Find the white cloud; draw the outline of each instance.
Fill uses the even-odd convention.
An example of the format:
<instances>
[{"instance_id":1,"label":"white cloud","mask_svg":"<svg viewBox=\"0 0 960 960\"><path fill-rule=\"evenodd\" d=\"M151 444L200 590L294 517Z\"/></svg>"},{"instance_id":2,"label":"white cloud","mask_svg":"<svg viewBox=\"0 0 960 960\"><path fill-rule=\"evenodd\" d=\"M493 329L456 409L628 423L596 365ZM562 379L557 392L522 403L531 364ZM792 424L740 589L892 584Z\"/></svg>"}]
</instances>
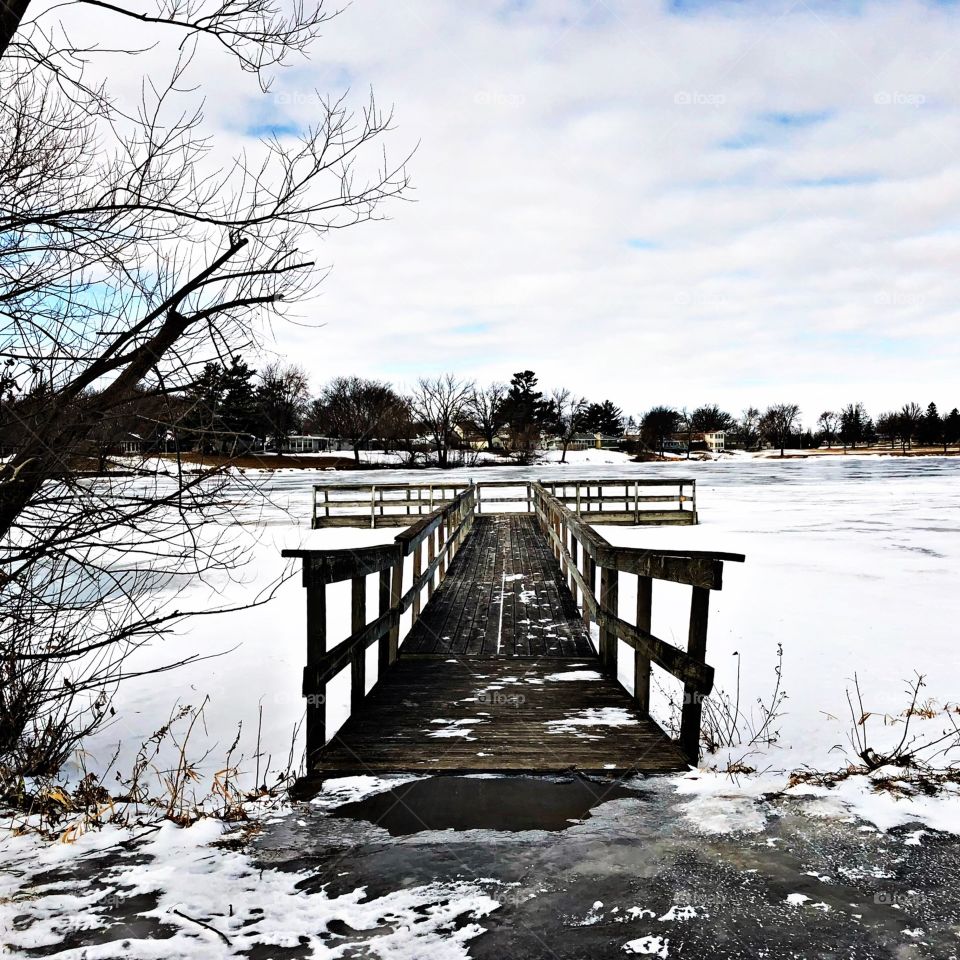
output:
<instances>
[{"instance_id":1,"label":"white cloud","mask_svg":"<svg viewBox=\"0 0 960 960\"><path fill-rule=\"evenodd\" d=\"M731 408L796 398L811 422L821 407L861 399L874 409L911 400L955 406L960 308L960 113L956 83L960 18L949 7L919 3L828 4L710 5L676 16L663 3L555 0L524 3L358 0L329 26L308 63L280 76L265 105L228 70L208 70L208 118L239 143L237 116L308 122L315 90L338 92L348 80L359 103L371 84L382 102L396 104L398 129L389 142L394 157L420 141L411 166L417 204L394 204L390 220L332 235L320 255L335 267L319 298L301 311L323 328L278 327L278 347L307 365L318 383L337 373L360 372L409 382L419 373L449 369L480 378L507 379L517 368L535 368L544 384L566 384L635 412L657 402L692 405L715 400Z\"/></svg>"}]
</instances>

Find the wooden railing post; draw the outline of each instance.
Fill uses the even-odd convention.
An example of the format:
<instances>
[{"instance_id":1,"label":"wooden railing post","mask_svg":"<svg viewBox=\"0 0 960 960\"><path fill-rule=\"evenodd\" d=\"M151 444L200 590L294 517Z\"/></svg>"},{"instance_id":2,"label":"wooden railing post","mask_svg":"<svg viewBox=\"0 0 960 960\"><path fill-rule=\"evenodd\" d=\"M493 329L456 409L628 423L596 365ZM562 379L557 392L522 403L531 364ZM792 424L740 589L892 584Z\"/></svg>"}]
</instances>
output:
<instances>
[{"instance_id":1,"label":"wooden railing post","mask_svg":"<svg viewBox=\"0 0 960 960\"><path fill-rule=\"evenodd\" d=\"M404 557L401 552L394 565L391 576L391 607L399 608L403 594L402 587ZM391 627L388 640L387 663L391 666L396 660L398 655L400 623L400 618L398 614L396 619Z\"/></svg>"},{"instance_id":2,"label":"wooden railing post","mask_svg":"<svg viewBox=\"0 0 960 960\"><path fill-rule=\"evenodd\" d=\"M618 613L618 570L604 567L601 569L600 610L605 614L616 617ZM600 637L599 654L602 668L612 675L616 676L616 633L601 623L600 630Z\"/></svg>"},{"instance_id":3,"label":"wooden railing post","mask_svg":"<svg viewBox=\"0 0 960 960\"><path fill-rule=\"evenodd\" d=\"M634 649L634 694L638 710L645 715L649 716L651 663L649 657L643 655L639 649ZM636 625L640 630L650 633L652 620L652 577L637 575L637 614Z\"/></svg>"},{"instance_id":4,"label":"wooden railing post","mask_svg":"<svg viewBox=\"0 0 960 960\"><path fill-rule=\"evenodd\" d=\"M446 576L447 556L445 535L446 527L445 521L441 520L438 529L438 539L441 551L441 557L439 565L439 580L442 581Z\"/></svg>"},{"instance_id":5,"label":"wooden railing post","mask_svg":"<svg viewBox=\"0 0 960 960\"><path fill-rule=\"evenodd\" d=\"M691 763L695 764L699 761L700 741L700 731L702 710L701 693L692 683L688 682L684 686L684 701L681 720L680 741L681 748ZM702 587L693 587L689 628L687 653L693 659L701 663L705 663L710 590Z\"/></svg>"},{"instance_id":6,"label":"wooden railing post","mask_svg":"<svg viewBox=\"0 0 960 960\"><path fill-rule=\"evenodd\" d=\"M304 680L304 693L307 699L305 729L307 760L326 743L326 716L325 689L315 689L314 678L318 664L326 649L326 585L321 582L314 582L314 563L308 558L304 559L304 577L307 590L307 650Z\"/></svg>"},{"instance_id":7,"label":"wooden railing post","mask_svg":"<svg viewBox=\"0 0 960 960\"><path fill-rule=\"evenodd\" d=\"M433 530L428 537L428 557L427 555L428 568L432 566L436 558L437 550L437 531ZM434 588L434 582L436 574L432 573L427 585L428 601L433 596Z\"/></svg>"},{"instance_id":8,"label":"wooden railing post","mask_svg":"<svg viewBox=\"0 0 960 960\"><path fill-rule=\"evenodd\" d=\"M415 586L420 577L422 569L422 547L419 543L414 547L413 558L413 582ZM419 619L421 604L421 589L415 589L412 604L412 616L411 625Z\"/></svg>"},{"instance_id":9,"label":"wooden railing post","mask_svg":"<svg viewBox=\"0 0 960 960\"><path fill-rule=\"evenodd\" d=\"M578 602L578 596L579 588L574 575L574 570L579 571L579 542L576 538L576 534L571 529L569 543L569 550L572 562L572 566L569 572L568 585L575 604Z\"/></svg>"},{"instance_id":10,"label":"wooden railing post","mask_svg":"<svg viewBox=\"0 0 960 960\"><path fill-rule=\"evenodd\" d=\"M586 555L585 560L584 579L592 597L596 598L596 563L593 557ZM586 602L583 603L583 618L588 630L591 620L591 616L589 608Z\"/></svg>"},{"instance_id":11,"label":"wooden railing post","mask_svg":"<svg viewBox=\"0 0 960 960\"><path fill-rule=\"evenodd\" d=\"M378 614L383 617L390 609L391 605L390 568L385 568L379 572L379 595ZM389 642L390 630L386 630L381 636L378 642L378 682L383 676L390 663L390 649Z\"/></svg>"},{"instance_id":12,"label":"wooden railing post","mask_svg":"<svg viewBox=\"0 0 960 960\"><path fill-rule=\"evenodd\" d=\"M366 649L363 645L355 647L351 655L351 712L358 709L365 695L365 677ZM351 634L355 634L366 625L366 576L360 576L352 578L351 620Z\"/></svg>"}]
</instances>

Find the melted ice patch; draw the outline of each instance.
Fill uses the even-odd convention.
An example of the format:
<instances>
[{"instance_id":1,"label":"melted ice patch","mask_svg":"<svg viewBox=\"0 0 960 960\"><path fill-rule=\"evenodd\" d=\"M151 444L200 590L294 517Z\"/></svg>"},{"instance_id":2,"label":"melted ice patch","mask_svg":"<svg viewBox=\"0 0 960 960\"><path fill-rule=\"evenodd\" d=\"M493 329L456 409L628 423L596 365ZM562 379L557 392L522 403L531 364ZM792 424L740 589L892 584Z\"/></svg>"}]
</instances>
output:
<instances>
[{"instance_id":1,"label":"melted ice patch","mask_svg":"<svg viewBox=\"0 0 960 960\"><path fill-rule=\"evenodd\" d=\"M622 951L631 954L656 956L662 958L667 958L669 953L669 939L654 935L650 935L627 942L621 947Z\"/></svg>"},{"instance_id":2,"label":"melted ice patch","mask_svg":"<svg viewBox=\"0 0 960 960\"><path fill-rule=\"evenodd\" d=\"M544 726L552 733L578 733L583 728L606 727L619 727L635 725L639 723L638 719L623 707L605 707L603 708L586 708L575 714L557 720L545 721Z\"/></svg>"},{"instance_id":3,"label":"melted ice patch","mask_svg":"<svg viewBox=\"0 0 960 960\"><path fill-rule=\"evenodd\" d=\"M475 740L475 737L470 736L474 727L487 721L479 717L474 718L453 720L440 718L432 720L431 724L446 724L444 728L427 732L429 736L435 738L461 738L465 740Z\"/></svg>"},{"instance_id":4,"label":"melted ice patch","mask_svg":"<svg viewBox=\"0 0 960 960\"><path fill-rule=\"evenodd\" d=\"M415 775L401 775L389 777L381 777L366 775L358 775L325 780L320 793L310 801L311 805L327 808L332 808L344 804L358 801L372 795L388 791L400 785L423 778Z\"/></svg>"},{"instance_id":5,"label":"melted ice patch","mask_svg":"<svg viewBox=\"0 0 960 960\"><path fill-rule=\"evenodd\" d=\"M599 672L592 670L573 670L575 671L561 672L546 675L543 679L546 681L588 681L601 680L602 676Z\"/></svg>"}]
</instances>

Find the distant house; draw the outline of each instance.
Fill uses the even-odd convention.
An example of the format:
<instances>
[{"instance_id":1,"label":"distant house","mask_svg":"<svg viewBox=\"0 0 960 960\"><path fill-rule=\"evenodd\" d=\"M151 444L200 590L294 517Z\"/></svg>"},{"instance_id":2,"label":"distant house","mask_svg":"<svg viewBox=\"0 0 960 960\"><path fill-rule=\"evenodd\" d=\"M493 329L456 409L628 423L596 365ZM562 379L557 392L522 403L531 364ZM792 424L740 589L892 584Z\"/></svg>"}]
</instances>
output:
<instances>
[{"instance_id":1,"label":"distant house","mask_svg":"<svg viewBox=\"0 0 960 960\"><path fill-rule=\"evenodd\" d=\"M575 433L567 445L567 451L574 451L591 449L604 450L616 450L620 448L623 438L619 436L585 432L586 433ZM563 440L554 437L548 441L547 448L552 450L563 449Z\"/></svg>"},{"instance_id":2,"label":"distant house","mask_svg":"<svg viewBox=\"0 0 960 960\"><path fill-rule=\"evenodd\" d=\"M324 453L354 450L352 442L346 439L315 435L292 435L287 437L282 448L282 453L298 454L313 453ZM378 449L377 441L371 440L359 442L359 449Z\"/></svg>"},{"instance_id":3,"label":"distant house","mask_svg":"<svg viewBox=\"0 0 960 960\"><path fill-rule=\"evenodd\" d=\"M326 452L331 449L332 438L313 435L292 435L285 438L281 452L297 454Z\"/></svg>"},{"instance_id":4,"label":"distant house","mask_svg":"<svg viewBox=\"0 0 960 960\"><path fill-rule=\"evenodd\" d=\"M714 454L723 452L725 448L725 431L694 432L677 432L672 434L664 440L663 447L664 451L684 453L688 451L706 450Z\"/></svg>"},{"instance_id":5,"label":"distant house","mask_svg":"<svg viewBox=\"0 0 960 960\"><path fill-rule=\"evenodd\" d=\"M721 453L725 450L726 436L726 432L722 430L718 431L704 432L702 435L702 439L708 450L713 453Z\"/></svg>"},{"instance_id":6,"label":"distant house","mask_svg":"<svg viewBox=\"0 0 960 960\"><path fill-rule=\"evenodd\" d=\"M125 437L120 440L118 444L120 454L126 456L135 456L140 455L144 452L145 444L143 437L135 433L128 433Z\"/></svg>"}]
</instances>

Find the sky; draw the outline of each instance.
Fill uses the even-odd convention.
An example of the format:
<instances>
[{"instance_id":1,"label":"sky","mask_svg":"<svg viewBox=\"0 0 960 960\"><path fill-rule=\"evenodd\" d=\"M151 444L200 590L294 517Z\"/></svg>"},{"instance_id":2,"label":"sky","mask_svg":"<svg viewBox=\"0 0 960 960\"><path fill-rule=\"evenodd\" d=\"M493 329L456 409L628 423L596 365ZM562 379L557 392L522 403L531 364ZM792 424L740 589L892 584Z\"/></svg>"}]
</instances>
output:
<instances>
[{"instance_id":1,"label":"sky","mask_svg":"<svg viewBox=\"0 0 960 960\"><path fill-rule=\"evenodd\" d=\"M287 137L317 120L318 93L342 94L360 106L373 88L379 104L395 109L395 127L383 144L394 161L412 149L410 202L392 202L381 211L388 219L327 235L319 259L331 269L317 298L297 308L300 324L278 324L274 349L307 367L315 387L339 373L373 376L409 386L419 377L449 371L485 383L533 368L544 387L565 386L594 400L609 398L633 415L659 402L686 408L713 401L736 413L748 406L797 401L810 425L820 412L859 399L874 413L911 401L960 406L958 327L960 308L960 8L951 3L661 0L356 0L325 27L309 58L282 72L267 95L237 79L236 72L209 70L208 122L237 144L273 131Z\"/></svg>"}]
</instances>

